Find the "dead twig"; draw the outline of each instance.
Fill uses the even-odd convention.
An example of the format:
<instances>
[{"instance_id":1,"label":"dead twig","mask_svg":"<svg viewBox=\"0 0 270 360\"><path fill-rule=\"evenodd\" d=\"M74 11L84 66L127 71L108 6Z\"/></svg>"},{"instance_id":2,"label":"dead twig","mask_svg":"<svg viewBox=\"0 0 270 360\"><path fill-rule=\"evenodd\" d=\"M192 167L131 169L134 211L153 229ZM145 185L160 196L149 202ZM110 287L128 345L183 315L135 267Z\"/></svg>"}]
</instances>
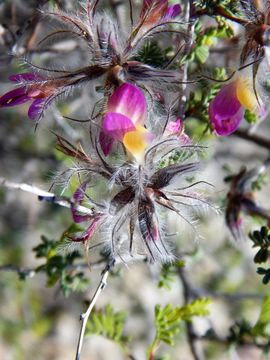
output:
<instances>
[{"instance_id":1,"label":"dead twig","mask_svg":"<svg viewBox=\"0 0 270 360\"><path fill-rule=\"evenodd\" d=\"M107 280L109 273L113 267L115 263L115 259L112 259L106 266L104 270L102 271L101 276L102 274L101 279L93 297L88 307L86 312L81 314L80 318L82 322L81 327L77 348L75 360L80 360L80 358L83 342L87 322L92 310L95 305L100 294L107 284Z\"/></svg>"},{"instance_id":2,"label":"dead twig","mask_svg":"<svg viewBox=\"0 0 270 360\"><path fill-rule=\"evenodd\" d=\"M35 186L23 183L17 183L7 180L3 178L0 178L0 186L10 189L15 189L30 193L39 197L37 198L42 201L47 201L58 205L64 207L68 208L72 208L84 214L93 215L93 210L83 206L75 203L71 200L57 195L51 192L46 191Z\"/></svg>"}]
</instances>

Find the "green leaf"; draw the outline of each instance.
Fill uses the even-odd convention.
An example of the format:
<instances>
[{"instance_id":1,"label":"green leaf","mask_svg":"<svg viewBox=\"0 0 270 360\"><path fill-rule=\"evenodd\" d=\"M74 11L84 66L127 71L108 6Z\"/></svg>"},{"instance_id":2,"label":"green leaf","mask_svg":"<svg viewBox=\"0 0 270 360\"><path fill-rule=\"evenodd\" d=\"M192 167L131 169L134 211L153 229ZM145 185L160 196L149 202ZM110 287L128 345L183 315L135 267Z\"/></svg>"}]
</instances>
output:
<instances>
[{"instance_id":1,"label":"green leaf","mask_svg":"<svg viewBox=\"0 0 270 360\"><path fill-rule=\"evenodd\" d=\"M117 343L124 349L127 345L130 340L131 339L123 334L124 329L124 324L127 316L125 312L121 311L114 311L111 305L107 305L103 310L93 312L89 321L86 328L86 335L97 334L105 337Z\"/></svg>"},{"instance_id":2,"label":"green leaf","mask_svg":"<svg viewBox=\"0 0 270 360\"><path fill-rule=\"evenodd\" d=\"M179 333L181 328L180 325L182 321L191 321L194 316L205 316L209 314L208 307L211 301L207 298L199 298L188 304L182 307L174 307L170 304L166 305L163 309L160 305L156 305L155 310L155 324L156 332L155 337L153 341L150 345L147 352L148 359L152 358L158 347L160 342L163 342L169 345L173 346L174 344L176 335Z\"/></svg>"},{"instance_id":3,"label":"green leaf","mask_svg":"<svg viewBox=\"0 0 270 360\"><path fill-rule=\"evenodd\" d=\"M36 256L37 258L54 256L56 252L57 242L53 240L49 240L46 236L42 235L41 238L42 243L35 247L33 250L36 254Z\"/></svg>"},{"instance_id":4,"label":"green leaf","mask_svg":"<svg viewBox=\"0 0 270 360\"><path fill-rule=\"evenodd\" d=\"M246 121L250 124L254 124L258 121L259 117L254 113L247 109L245 111L244 117Z\"/></svg>"},{"instance_id":5,"label":"green leaf","mask_svg":"<svg viewBox=\"0 0 270 360\"><path fill-rule=\"evenodd\" d=\"M206 316L210 313L208 308L212 301L208 298L198 298L189 304L179 309L179 311L183 320L187 321L191 321L193 316Z\"/></svg>"},{"instance_id":6,"label":"green leaf","mask_svg":"<svg viewBox=\"0 0 270 360\"><path fill-rule=\"evenodd\" d=\"M197 47L196 46L195 56L200 63L203 64L205 63L209 55L209 47L206 45L202 45Z\"/></svg>"},{"instance_id":7,"label":"green leaf","mask_svg":"<svg viewBox=\"0 0 270 360\"><path fill-rule=\"evenodd\" d=\"M171 288L171 286L174 282L176 278L178 269L180 267L184 267L185 265L184 261L176 261L175 263L171 264L167 264L163 265L162 270L161 268L160 279L158 285L159 288L164 288L168 290L172 289Z\"/></svg>"},{"instance_id":8,"label":"green leaf","mask_svg":"<svg viewBox=\"0 0 270 360\"><path fill-rule=\"evenodd\" d=\"M270 322L270 295L269 295L264 299L261 310L260 315L256 324L255 325L252 330L252 333L256 335L264 335L266 330L266 327L269 326Z\"/></svg>"},{"instance_id":9,"label":"green leaf","mask_svg":"<svg viewBox=\"0 0 270 360\"><path fill-rule=\"evenodd\" d=\"M76 260L83 258L79 253L75 251L68 253L60 254L58 250L60 245L63 244L63 240L56 241L47 239L45 236L41 236L42 243L37 246L33 249L36 254L36 257L41 258L45 258L45 263L39 266L34 270L37 272L42 272L46 273L47 277L47 286L52 287L59 283L60 288L65 297L69 296L71 292L85 291L89 283L89 279L85 277L84 273L76 268ZM69 229L77 231L77 227L72 225Z\"/></svg>"},{"instance_id":10,"label":"green leaf","mask_svg":"<svg viewBox=\"0 0 270 360\"><path fill-rule=\"evenodd\" d=\"M152 66L160 67L158 66L163 66L168 60L165 54L164 55L164 50L162 50L156 41L147 41L134 59Z\"/></svg>"},{"instance_id":11,"label":"green leaf","mask_svg":"<svg viewBox=\"0 0 270 360\"><path fill-rule=\"evenodd\" d=\"M267 261L268 257L268 250L263 248L261 248L257 253L254 258L254 262L257 263L263 263Z\"/></svg>"}]
</instances>

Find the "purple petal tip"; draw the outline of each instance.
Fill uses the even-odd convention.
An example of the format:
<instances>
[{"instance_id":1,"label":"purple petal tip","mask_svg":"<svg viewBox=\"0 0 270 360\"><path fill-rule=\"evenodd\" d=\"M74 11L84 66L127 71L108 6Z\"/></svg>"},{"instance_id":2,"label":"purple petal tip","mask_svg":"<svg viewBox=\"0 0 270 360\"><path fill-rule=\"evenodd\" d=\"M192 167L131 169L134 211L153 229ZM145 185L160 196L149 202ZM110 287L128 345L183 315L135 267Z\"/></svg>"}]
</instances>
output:
<instances>
[{"instance_id":1,"label":"purple petal tip","mask_svg":"<svg viewBox=\"0 0 270 360\"><path fill-rule=\"evenodd\" d=\"M146 100L143 92L137 87L129 83L125 83L118 87L115 91L110 98L108 102L108 112L112 112L117 113L124 115L130 119L131 119L134 124L136 123L143 124L146 116L147 108Z\"/></svg>"}]
</instances>

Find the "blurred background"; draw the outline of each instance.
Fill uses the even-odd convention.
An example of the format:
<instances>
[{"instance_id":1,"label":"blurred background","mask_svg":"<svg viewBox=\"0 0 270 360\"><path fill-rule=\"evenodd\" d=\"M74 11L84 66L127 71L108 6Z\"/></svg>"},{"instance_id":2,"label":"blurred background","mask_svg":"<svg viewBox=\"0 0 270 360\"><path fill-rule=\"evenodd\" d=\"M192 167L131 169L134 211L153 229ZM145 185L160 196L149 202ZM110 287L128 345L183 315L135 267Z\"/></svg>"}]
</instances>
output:
<instances>
[{"instance_id":1,"label":"blurred background","mask_svg":"<svg viewBox=\"0 0 270 360\"><path fill-rule=\"evenodd\" d=\"M171 274L173 281L163 280L170 288L161 283L161 270L159 266L140 263L118 266L109 280L109 284L98 300L97 310L104 309L107 304L125 317L123 334L130 339L128 350L123 351L117 342L96 334L86 337L81 359L101 360L146 359L146 350L155 336L154 321L155 304L179 306L184 305L187 285L192 297L208 297L212 300L208 317L195 317L193 323L197 333L203 336L210 329L214 329L218 338L226 338L235 322L246 321L254 326L259 316L263 299L269 293L269 286L262 284L253 261L255 252L249 239L237 247L224 224L224 207L229 184L223 181L230 172L237 173L243 164L250 168L260 164L268 156L268 151L235 136L221 139L209 134L202 135L198 124L195 120L186 128L189 135L198 139L208 147L203 156L203 170L199 177L215 186L207 196L221 209L219 214L210 211L200 214L199 232L202 237L195 241L185 225L172 215L169 219L172 229L180 235L176 245L179 253L184 255L185 267ZM36 271L37 267L43 265L49 252L59 257L59 262L66 261L65 254L58 255L53 243L59 240L72 223L70 211L57 205L39 201L35 195L0 187L0 360L74 360L80 325L79 314L85 310L85 301L90 299L99 281L103 264L97 264L89 271L82 256L71 264L83 264L77 273L63 273L59 265L49 268L56 274L54 279L43 271ZM85 139L86 126L82 124L76 126L64 119L61 114L76 114L77 119L87 117L88 106L84 106L94 98L91 89L87 88L72 95L68 101L61 100L48 111L35 130L35 124L27 118L27 105L0 111L0 177L18 183L32 184L44 190L49 189L57 174L64 170L69 161L54 148L55 139L50 130L64 135L74 142ZM40 49L36 46L39 40L56 27L52 20L41 18L40 8L48 9L56 5L67 11L78 9L78 2L70 0L47 1L23 0L1 0L0 5L0 68L1 74L0 95L13 88L8 79L9 74L24 72L27 68L22 60L26 54L29 61L39 65L56 68L64 63L71 68L87 61L87 51L76 40L58 38ZM257 347L250 345L235 345L204 340L199 342L205 353L205 359L234 360L253 360L270 357ZM161 345L156 359L194 360L188 342L185 324L181 324L174 346ZM103 1L101 8L115 13L121 22L125 21L127 10L127 1ZM261 190L256 193L257 198L265 207L269 206L269 189L263 185ZM246 222L246 233L252 228L259 228L264 222L255 219ZM268 128L267 120L255 131L263 136ZM140 1L132 1L134 8L138 13ZM75 276L71 280L66 275Z\"/></svg>"}]
</instances>

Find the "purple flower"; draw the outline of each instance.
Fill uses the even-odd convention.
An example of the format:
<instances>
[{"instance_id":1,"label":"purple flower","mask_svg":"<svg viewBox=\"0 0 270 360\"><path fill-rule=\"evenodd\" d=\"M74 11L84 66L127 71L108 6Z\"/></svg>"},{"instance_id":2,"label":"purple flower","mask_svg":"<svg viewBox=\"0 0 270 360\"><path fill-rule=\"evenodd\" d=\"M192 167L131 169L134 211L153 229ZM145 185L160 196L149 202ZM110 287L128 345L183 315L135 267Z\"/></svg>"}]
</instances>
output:
<instances>
[{"instance_id":1,"label":"purple flower","mask_svg":"<svg viewBox=\"0 0 270 360\"><path fill-rule=\"evenodd\" d=\"M37 118L41 115L44 105L48 99L55 91L55 87L53 86L49 82L45 83L44 78L36 74L32 73L22 73L20 74L16 74L9 77L10 80L16 83L22 83L22 86L12 90L0 97L0 107L10 107L22 104L27 102L32 101L28 111L28 117L33 120Z\"/></svg>"},{"instance_id":2,"label":"purple flower","mask_svg":"<svg viewBox=\"0 0 270 360\"><path fill-rule=\"evenodd\" d=\"M108 111L104 117L100 137L100 145L105 155L109 154L115 141L119 141L123 143L125 147L135 158L139 159L148 143L152 139L151 135L143 126L146 117L147 111L146 99L142 91L134 85L127 83L125 83L118 87L109 99L107 109Z\"/></svg>"},{"instance_id":3,"label":"purple flower","mask_svg":"<svg viewBox=\"0 0 270 360\"><path fill-rule=\"evenodd\" d=\"M92 214L81 214L78 208L82 203L84 201L86 188L87 188L87 182L85 182L77 188L73 194L73 201L71 204L71 211L74 222L78 224L86 221L90 222L85 231L84 231L79 235L72 235L66 232L65 236L70 240L76 242L80 242L85 243L94 235L103 216L103 214L99 212L99 213L92 211Z\"/></svg>"},{"instance_id":4,"label":"purple flower","mask_svg":"<svg viewBox=\"0 0 270 360\"><path fill-rule=\"evenodd\" d=\"M239 77L235 80L222 88L211 102L209 108L209 118L216 133L221 136L226 136L236 131L244 117L245 109L255 112L258 111L260 116L262 115L263 106L260 105L253 90L252 80L248 77Z\"/></svg>"},{"instance_id":5,"label":"purple flower","mask_svg":"<svg viewBox=\"0 0 270 360\"><path fill-rule=\"evenodd\" d=\"M175 18L176 17L180 14L182 9L181 8L180 4L176 4L174 5L168 6L166 11L165 18L166 20Z\"/></svg>"},{"instance_id":6,"label":"purple flower","mask_svg":"<svg viewBox=\"0 0 270 360\"><path fill-rule=\"evenodd\" d=\"M210 104L209 109L209 114L210 120L213 126L216 133L222 136L226 136L234 132L239 126L244 116L244 109L241 104L238 100L236 94L236 88L235 83L231 83L224 86L215 97Z\"/></svg>"},{"instance_id":7,"label":"purple flower","mask_svg":"<svg viewBox=\"0 0 270 360\"><path fill-rule=\"evenodd\" d=\"M80 223L89 220L90 217L91 219L91 216L87 215L83 215L77 210L77 206L82 204L83 201L85 197L85 192L87 183L83 183L85 184L81 184L76 190L73 195L73 198L74 202L72 203L71 210L73 219L75 223Z\"/></svg>"},{"instance_id":8,"label":"purple flower","mask_svg":"<svg viewBox=\"0 0 270 360\"><path fill-rule=\"evenodd\" d=\"M182 119L180 118L179 118L175 121L170 121L167 125L164 134L166 136L176 135L179 139L181 143L186 145L190 145L192 144L191 140L184 130L184 123Z\"/></svg>"}]
</instances>

